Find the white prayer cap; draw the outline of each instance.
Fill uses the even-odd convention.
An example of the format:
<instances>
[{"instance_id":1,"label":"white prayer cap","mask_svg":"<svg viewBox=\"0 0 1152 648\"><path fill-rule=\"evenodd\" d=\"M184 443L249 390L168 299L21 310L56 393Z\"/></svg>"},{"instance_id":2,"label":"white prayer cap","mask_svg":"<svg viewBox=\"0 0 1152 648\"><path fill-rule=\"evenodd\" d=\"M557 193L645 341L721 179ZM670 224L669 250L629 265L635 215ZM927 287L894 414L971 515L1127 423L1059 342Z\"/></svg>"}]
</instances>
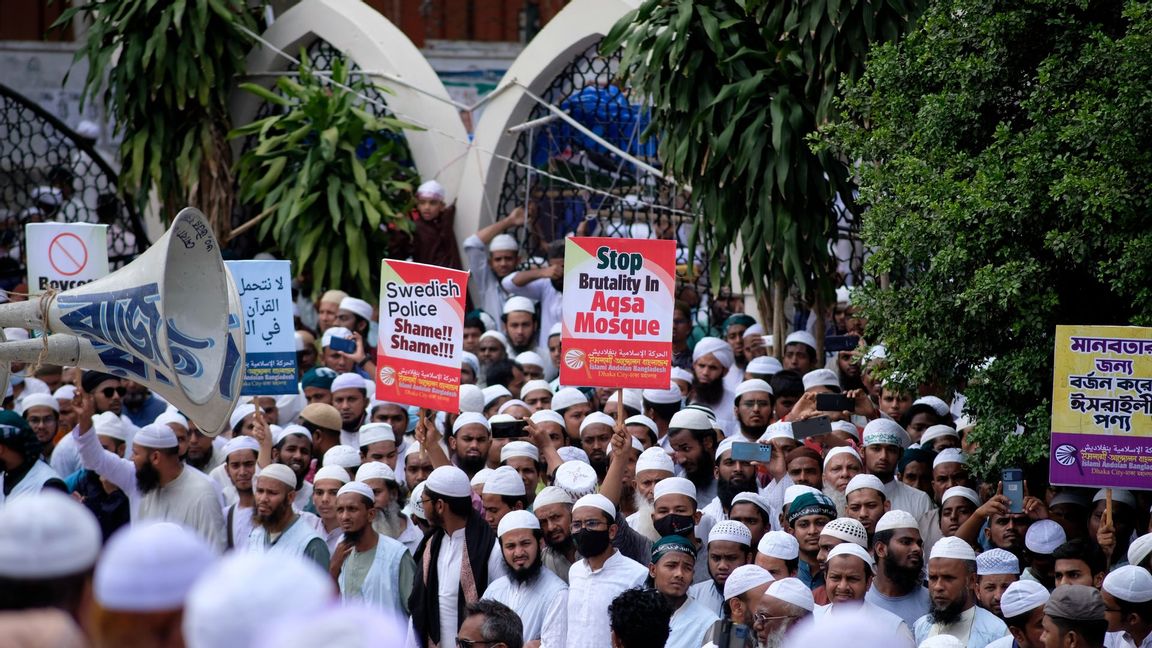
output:
<instances>
[{"instance_id":1,"label":"white prayer cap","mask_svg":"<svg viewBox=\"0 0 1152 648\"><path fill-rule=\"evenodd\" d=\"M819 494L819 490L803 484L794 484L786 487L783 502L785 505L789 505L799 496L806 493Z\"/></svg>"},{"instance_id":2,"label":"white prayer cap","mask_svg":"<svg viewBox=\"0 0 1152 648\"><path fill-rule=\"evenodd\" d=\"M334 393L339 390L346 389L354 389L366 391L366 386L362 377L355 373L341 373L333 381L330 387L330 391Z\"/></svg>"},{"instance_id":3,"label":"white prayer cap","mask_svg":"<svg viewBox=\"0 0 1152 648\"><path fill-rule=\"evenodd\" d=\"M542 357L534 351L526 351L517 355L514 360L522 366L527 365L537 366L542 368L546 366L546 365Z\"/></svg>"},{"instance_id":4,"label":"white prayer cap","mask_svg":"<svg viewBox=\"0 0 1152 648\"><path fill-rule=\"evenodd\" d=\"M745 374L765 375L770 376L775 374L783 370L783 366L775 357L769 356L762 356L751 359L745 369Z\"/></svg>"},{"instance_id":5,"label":"white prayer cap","mask_svg":"<svg viewBox=\"0 0 1152 648\"><path fill-rule=\"evenodd\" d=\"M796 331L787 336L785 340L785 347L794 343L801 343L806 345L815 351L817 344L813 335L805 331Z\"/></svg>"},{"instance_id":6,"label":"white prayer cap","mask_svg":"<svg viewBox=\"0 0 1152 648\"><path fill-rule=\"evenodd\" d=\"M955 428L959 433L974 426L976 422L972 419L966 416L961 416L955 420Z\"/></svg>"},{"instance_id":7,"label":"white prayer cap","mask_svg":"<svg viewBox=\"0 0 1152 648\"><path fill-rule=\"evenodd\" d=\"M545 423L553 423L563 427L565 424L563 417L554 410L539 410L531 415L530 419L532 423L539 425Z\"/></svg>"},{"instance_id":8,"label":"white prayer cap","mask_svg":"<svg viewBox=\"0 0 1152 648\"><path fill-rule=\"evenodd\" d=\"M834 646L843 644L846 638L850 638L851 644L859 648L887 648L892 647L911 648L916 644L909 634L906 639L894 641L895 636L891 625L882 620L873 612L862 606L857 605L852 607L844 606L834 614L828 614L818 622L808 620L789 630L781 644L782 648L809 648L813 646Z\"/></svg>"},{"instance_id":9,"label":"white prayer cap","mask_svg":"<svg viewBox=\"0 0 1152 648\"><path fill-rule=\"evenodd\" d=\"M375 495L372 489L362 482L358 473L357 480L348 482L341 486L337 493L337 497L348 493L354 493L362 496L373 502L375 501Z\"/></svg>"},{"instance_id":10,"label":"white prayer cap","mask_svg":"<svg viewBox=\"0 0 1152 648\"><path fill-rule=\"evenodd\" d=\"M820 535L827 535L841 540L847 543L853 543L863 548L867 548L868 540L867 531L861 522L852 518L842 517L830 521L825 525L821 531Z\"/></svg>"},{"instance_id":11,"label":"white prayer cap","mask_svg":"<svg viewBox=\"0 0 1152 648\"><path fill-rule=\"evenodd\" d=\"M417 198L423 198L443 201L447 195L445 189L437 180L428 180L419 185L416 191Z\"/></svg>"},{"instance_id":12,"label":"white prayer cap","mask_svg":"<svg viewBox=\"0 0 1152 648\"><path fill-rule=\"evenodd\" d=\"M854 542L848 541L839 544L832 548L827 555L826 562L830 562L832 558L842 555L849 555L857 557L863 561L871 573L875 574L875 564L872 557L863 546ZM827 534L827 526L823 534Z\"/></svg>"},{"instance_id":13,"label":"white prayer cap","mask_svg":"<svg viewBox=\"0 0 1152 648\"><path fill-rule=\"evenodd\" d=\"M529 406L521 400L514 398L503 403L497 410L497 414L488 419L490 425L498 422L505 423L515 422L517 419L511 415L506 413L510 408L519 406L528 410Z\"/></svg>"},{"instance_id":14,"label":"white prayer cap","mask_svg":"<svg viewBox=\"0 0 1152 648\"><path fill-rule=\"evenodd\" d=\"M972 502L978 508L982 503L978 494L973 489L961 486L955 486L946 490L941 499L942 504L952 497L962 497Z\"/></svg>"},{"instance_id":15,"label":"white prayer cap","mask_svg":"<svg viewBox=\"0 0 1152 648\"><path fill-rule=\"evenodd\" d=\"M659 435L659 428L655 421L648 417L642 414L638 414L629 417L625 419L625 425L642 425L651 430L654 435Z\"/></svg>"},{"instance_id":16,"label":"white prayer cap","mask_svg":"<svg viewBox=\"0 0 1152 648\"><path fill-rule=\"evenodd\" d=\"M482 389L482 394L484 398L484 404L485 408L498 399L504 397L512 397L511 393L507 388L502 385L491 385Z\"/></svg>"},{"instance_id":17,"label":"white prayer cap","mask_svg":"<svg viewBox=\"0 0 1152 648\"><path fill-rule=\"evenodd\" d=\"M904 428L890 419L880 418L870 421L864 428L862 442L864 446L880 444L897 446L902 449L910 445L911 439Z\"/></svg>"},{"instance_id":18,"label":"white prayer cap","mask_svg":"<svg viewBox=\"0 0 1152 648\"><path fill-rule=\"evenodd\" d=\"M403 452L403 459L413 454L417 454L423 451L423 447L419 442L413 441L406 448Z\"/></svg>"},{"instance_id":19,"label":"white prayer cap","mask_svg":"<svg viewBox=\"0 0 1152 648\"><path fill-rule=\"evenodd\" d=\"M338 310L343 310L348 311L365 320L369 321L373 321L373 308L367 301L353 297L346 297L338 304Z\"/></svg>"},{"instance_id":20,"label":"white prayer cap","mask_svg":"<svg viewBox=\"0 0 1152 648\"><path fill-rule=\"evenodd\" d=\"M577 462L590 465L590 460L586 452L582 449L571 446L564 446L555 450L563 462Z\"/></svg>"},{"instance_id":21,"label":"white prayer cap","mask_svg":"<svg viewBox=\"0 0 1152 648\"><path fill-rule=\"evenodd\" d=\"M579 430L581 437L589 427L596 425L602 425L607 426L610 430L615 428L615 420L610 416L601 412L592 412L585 417L581 423Z\"/></svg>"},{"instance_id":22,"label":"white prayer cap","mask_svg":"<svg viewBox=\"0 0 1152 648\"><path fill-rule=\"evenodd\" d=\"M1114 503L1123 503L1133 508L1137 507L1135 498L1131 491L1123 489L1112 489L1112 499ZM1096 492L1092 499L1093 502L1104 501L1106 498L1106 493L1107 489L1102 488Z\"/></svg>"},{"instance_id":23,"label":"white prayer cap","mask_svg":"<svg viewBox=\"0 0 1152 648\"><path fill-rule=\"evenodd\" d=\"M361 457L358 450L349 446L341 445L335 445L323 454L322 465L334 465L346 468L358 468L361 464Z\"/></svg>"},{"instance_id":24,"label":"white prayer cap","mask_svg":"<svg viewBox=\"0 0 1152 648\"><path fill-rule=\"evenodd\" d=\"M693 361L694 363L704 356L710 354L726 369L731 367L735 361L735 357L731 348L726 341L715 337L704 337L697 342L693 350Z\"/></svg>"},{"instance_id":25,"label":"white prayer cap","mask_svg":"<svg viewBox=\"0 0 1152 648\"><path fill-rule=\"evenodd\" d=\"M749 379L742 382L738 385L735 391L735 396L739 397L751 392L762 392L772 396L774 393L770 385L765 381L761 379Z\"/></svg>"},{"instance_id":26,"label":"white prayer cap","mask_svg":"<svg viewBox=\"0 0 1152 648\"><path fill-rule=\"evenodd\" d=\"M859 473L851 478L845 488L845 496L859 489L871 489L877 491L886 498L883 482L877 477L869 473Z\"/></svg>"},{"instance_id":27,"label":"white prayer cap","mask_svg":"<svg viewBox=\"0 0 1152 648\"><path fill-rule=\"evenodd\" d=\"M901 509L891 509L879 518L875 526L875 532L899 529L919 529L919 525L914 517L909 513Z\"/></svg>"},{"instance_id":28,"label":"white prayer cap","mask_svg":"<svg viewBox=\"0 0 1152 648\"><path fill-rule=\"evenodd\" d=\"M929 427L924 432L921 437L920 442L922 446L939 438L946 437L951 437L959 439L959 435L956 430L949 426L941 424L937 424Z\"/></svg>"},{"instance_id":29,"label":"white prayer cap","mask_svg":"<svg viewBox=\"0 0 1152 648\"><path fill-rule=\"evenodd\" d=\"M629 435L631 442L632 447L638 454L643 452L644 448L639 439L632 435Z\"/></svg>"},{"instance_id":30,"label":"white prayer cap","mask_svg":"<svg viewBox=\"0 0 1152 648\"><path fill-rule=\"evenodd\" d=\"M811 390L816 387L834 387L837 391L841 389L839 378L832 370L822 368L813 370L805 374L802 380L805 391Z\"/></svg>"},{"instance_id":31,"label":"white prayer cap","mask_svg":"<svg viewBox=\"0 0 1152 648\"><path fill-rule=\"evenodd\" d=\"M470 486L473 488L482 488L494 471L493 469L485 467L476 472L470 480Z\"/></svg>"},{"instance_id":32,"label":"white prayer cap","mask_svg":"<svg viewBox=\"0 0 1152 648\"><path fill-rule=\"evenodd\" d=\"M574 500L565 490L556 486L550 486L543 489L538 493L533 501L533 506L534 510L538 510L542 507L554 504L573 504Z\"/></svg>"},{"instance_id":33,"label":"white prayer cap","mask_svg":"<svg viewBox=\"0 0 1152 648\"><path fill-rule=\"evenodd\" d=\"M915 400L912 405L926 405L932 409L938 416L945 417L949 415L950 409L947 403L938 397L932 395L928 395Z\"/></svg>"},{"instance_id":34,"label":"white prayer cap","mask_svg":"<svg viewBox=\"0 0 1152 648\"><path fill-rule=\"evenodd\" d=\"M681 477L668 477L656 483L653 489L653 500L654 502L667 495L680 495L687 496L695 502L697 501L697 492L694 484L688 479Z\"/></svg>"},{"instance_id":35,"label":"white prayer cap","mask_svg":"<svg viewBox=\"0 0 1152 648\"><path fill-rule=\"evenodd\" d=\"M860 436L860 432L856 425L848 421L832 421L831 425L832 431L839 431L848 434L859 442Z\"/></svg>"},{"instance_id":36,"label":"white prayer cap","mask_svg":"<svg viewBox=\"0 0 1152 648\"><path fill-rule=\"evenodd\" d=\"M508 532L516 530L528 529L529 530L540 530L541 527L537 518L533 513L526 510L515 510L509 512L503 516L498 526L497 537L501 537Z\"/></svg>"},{"instance_id":37,"label":"white prayer cap","mask_svg":"<svg viewBox=\"0 0 1152 648\"><path fill-rule=\"evenodd\" d=\"M482 333L479 339L482 340L491 338L497 340L500 344L504 346L507 352L511 353L509 345L508 339L504 334L499 331L494 329L495 324L494 319L489 329ZM486 313L482 313L483 317L487 315Z\"/></svg>"},{"instance_id":38,"label":"white prayer cap","mask_svg":"<svg viewBox=\"0 0 1152 648\"><path fill-rule=\"evenodd\" d=\"M778 438L790 439L795 440L791 422L783 421L779 421L769 425L759 439L759 441L771 441Z\"/></svg>"},{"instance_id":39,"label":"white prayer cap","mask_svg":"<svg viewBox=\"0 0 1152 648\"><path fill-rule=\"evenodd\" d=\"M1125 565L1114 569L1104 579L1102 589L1118 600L1129 603L1144 603L1152 600L1152 575L1144 568L1132 565Z\"/></svg>"},{"instance_id":40,"label":"white prayer cap","mask_svg":"<svg viewBox=\"0 0 1152 648\"><path fill-rule=\"evenodd\" d=\"M764 335L765 331L762 325L756 323L746 328L742 336L744 338L750 337L758 335Z\"/></svg>"},{"instance_id":41,"label":"white prayer cap","mask_svg":"<svg viewBox=\"0 0 1152 648\"><path fill-rule=\"evenodd\" d=\"M377 461L372 461L363 464L358 468L355 477L355 481L359 482L363 482L369 479L382 479L386 481L397 482L397 478L394 470L385 463Z\"/></svg>"},{"instance_id":42,"label":"white prayer cap","mask_svg":"<svg viewBox=\"0 0 1152 648\"><path fill-rule=\"evenodd\" d=\"M595 470L587 463L579 461L566 461L555 470L554 483L565 491L575 500L595 491L597 483L597 476Z\"/></svg>"},{"instance_id":43,"label":"white prayer cap","mask_svg":"<svg viewBox=\"0 0 1152 648\"><path fill-rule=\"evenodd\" d=\"M610 518L615 519L616 515L616 508L606 497L597 493L581 496L573 505L573 510L584 507L589 507L596 508L606 513Z\"/></svg>"},{"instance_id":44,"label":"white prayer cap","mask_svg":"<svg viewBox=\"0 0 1152 648\"><path fill-rule=\"evenodd\" d=\"M321 609L332 603L337 593L332 578L314 563L299 556L277 553L237 552L228 555L211 567L195 584L188 595L183 618L183 633L187 648L218 648L222 646L251 647L260 634L304 610ZM286 606L286 595L290 596L291 604Z\"/></svg>"},{"instance_id":45,"label":"white prayer cap","mask_svg":"<svg viewBox=\"0 0 1152 648\"><path fill-rule=\"evenodd\" d=\"M937 467L943 464L952 463L957 463L963 465L967 465L967 457L958 448L945 448L938 453L933 462L933 468Z\"/></svg>"},{"instance_id":46,"label":"white prayer cap","mask_svg":"<svg viewBox=\"0 0 1152 648\"><path fill-rule=\"evenodd\" d=\"M181 426L186 432L189 428L189 422L187 418L174 408L169 407L154 420L155 424L174 425Z\"/></svg>"},{"instance_id":47,"label":"white prayer cap","mask_svg":"<svg viewBox=\"0 0 1152 648\"><path fill-rule=\"evenodd\" d=\"M1152 552L1152 534L1147 534L1140 536L1130 544L1127 554L1129 564L1136 565L1141 565Z\"/></svg>"},{"instance_id":48,"label":"white prayer cap","mask_svg":"<svg viewBox=\"0 0 1152 648\"><path fill-rule=\"evenodd\" d=\"M754 564L746 564L737 567L731 572L725 582L723 590L723 598L727 600L738 597L752 590L772 582L774 579L768 571Z\"/></svg>"},{"instance_id":49,"label":"white prayer cap","mask_svg":"<svg viewBox=\"0 0 1152 648\"><path fill-rule=\"evenodd\" d=\"M456 419L453 424L452 431L454 435L467 425L480 425L486 430L490 431L490 425L488 420L481 414L473 412L462 412Z\"/></svg>"},{"instance_id":50,"label":"white prayer cap","mask_svg":"<svg viewBox=\"0 0 1152 648\"><path fill-rule=\"evenodd\" d=\"M295 473L287 465L276 463L262 468L256 478L269 478L282 483L288 486L290 491L296 490L297 486L297 478Z\"/></svg>"},{"instance_id":51,"label":"white prayer cap","mask_svg":"<svg viewBox=\"0 0 1152 648\"><path fill-rule=\"evenodd\" d=\"M671 458L663 448L659 446L646 449L642 452L637 460L634 473L638 474L643 471L651 470L667 472L670 476L675 470L674 464Z\"/></svg>"},{"instance_id":52,"label":"white prayer cap","mask_svg":"<svg viewBox=\"0 0 1152 648\"><path fill-rule=\"evenodd\" d=\"M694 378L693 372L674 366L671 370L671 375L670 377L672 381L682 381L691 384Z\"/></svg>"},{"instance_id":53,"label":"white prayer cap","mask_svg":"<svg viewBox=\"0 0 1152 648\"><path fill-rule=\"evenodd\" d=\"M432 471L426 481L427 488L440 495L447 497L471 497L472 491L467 475L460 469L454 466L441 466Z\"/></svg>"},{"instance_id":54,"label":"white prayer cap","mask_svg":"<svg viewBox=\"0 0 1152 648\"><path fill-rule=\"evenodd\" d=\"M516 470L508 466L500 466L493 471L484 484L483 491L484 495L517 496L526 496L526 491L524 482Z\"/></svg>"},{"instance_id":55,"label":"white prayer cap","mask_svg":"<svg viewBox=\"0 0 1152 648\"><path fill-rule=\"evenodd\" d=\"M772 558L783 560L790 560L798 558L799 552L799 544L797 539L789 533L782 531L769 531L763 535L757 546L758 552Z\"/></svg>"},{"instance_id":56,"label":"white prayer cap","mask_svg":"<svg viewBox=\"0 0 1152 648\"><path fill-rule=\"evenodd\" d=\"M684 429L700 431L712 429L712 422L704 412L698 409L685 408L675 413L672 417L669 424L669 429Z\"/></svg>"},{"instance_id":57,"label":"white prayer cap","mask_svg":"<svg viewBox=\"0 0 1152 648\"><path fill-rule=\"evenodd\" d=\"M526 312L535 314L535 304L528 298L520 296L512 296L507 299L504 304L501 312L506 315L515 312Z\"/></svg>"},{"instance_id":58,"label":"white prayer cap","mask_svg":"<svg viewBox=\"0 0 1152 648\"><path fill-rule=\"evenodd\" d=\"M484 397L481 388L471 384L461 384L459 392L459 411L465 413L481 413L484 408Z\"/></svg>"},{"instance_id":59,"label":"white prayer cap","mask_svg":"<svg viewBox=\"0 0 1152 648\"><path fill-rule=\"evenodd\" d=\"M422 501L424 493L426 489L426 482L419 482L413 489L408 504L409 514L424 520L427 520Z\"/></svg>"},{"instance_id":60,"label":"white prayer cap","mask_svg":"<svg viewBox=\"0 0 1152 648\"><path fill-rule=\"evenodd\" d=\"M216 559L215 552L199 535L176 524L166 522L146 523L123 527L111 537L96 566L93 584L93 594L96 601L104 609L123 612L153 612L182 609L189 591L199 576L209 568Z\"/></svg>"},{"instance_id":61,"label":"white prayer cap","mask_svg":"<svg viewBox=\"0 0 1152 648\"><path fill-rule=\"evenodd\" d=\"M514 251L519 252L519 245L516 239L510 235L506 234L497 234L491 241L488 246L489 252Z\"/></svg>"},{"instance_id":62,"label":"white prayer cap","mask_svg":"<svg viewBox=\"0 0 1152 648\"><path fill-rule=\"evenodd\" d=\"M110 411L97 414L92 417L92 424L94 431L97 435L110 437L119 441L126 441L128 437L127 431L120 417L115 412Z\"/></svg>"},{"instance_id":63,"label":"white prayer cap","mask_svg":"<svg viewBox=\"0 0 1152 648\"><path fill-rule=\"evenodd\" d=\"M63 385L53 393L53 397L58 400L73 400L75 397L76 389L74 385Z\"/></svg>"},{"instance_id":64,"label":"white prayer cap","mask_svg":"<svg viewBox=\"0 0 1152 648\"><path fill-rule=\"evenodd\" d=\"M260 450L260 445L254 438L247 436L238 436L228 441L225 445L222 452L226 459L232 454L241 451L252 451L258 455Z\"/></svg>"},{"instance_id":65,"label":"white prayer cap","mask_svg":"<svg viewBox=\"0 0 1152 648\"><path fill-rule=\"evenodd\" d=\"M1051 555L1058 547L1066 542L1067 538L1062 526L1053 520L1044 519L1035 522L1026 530L1025 545L1028 550L1034 554Z\"/></svg>"},{"instance_id":66,"label":"white prayer cap","mask_svg":"<svg viewBox=\"0 0 1152 648\"><path fill-rule=\"evenodd\" d=\"M534 461L539 461L539 451L537 447L526 441L511 441L501 449L500 456L500 462L506 462L509 458L520 457L530 458Z\"/></svg>"},{"instance_id":67,"label":"white prayer cap","mask_svg":"<svg viewBox=\"0 0 1152 648\"><path fill-rule=\"evenodd\" d=\"M764 497L754 492L740 492L732 498L732 506L741 503L750 503L757 507L767 515L771 516L771 506Z\"/></svg>"},{"instance_id":68,"label":"white prayer cap","mask_svg":"<svg viewBox=\"0 0 1152 648\"><path fill-rule=\"evenodd\" d=\"M339 605L325 607L316 611L305 611L288 623L281 623L259 636L259 643L249 648L314 648L318 646L345 648L378 648L384 642L381 638L404 637L407 630L407 620L396 612L373 607L364 602L342 601Z\"/></svg>"},{"instance_id":69,"label":"white prayer cap","mask_svg":"<svg viewBox=\"0 0 1152 648\"><path fill-rule=\"evenodd\" d=\"M557 391L552 400L552 409L558 412L560 412L574 405L581 404L588 404L588 399L582 392L575 388L571 387L566 387Z\"/></svg>"},{"instance_id":70,"label":"white prayer cap","mask_svg":"<svg viewBox=\"0 0 1152 648\"><path fill-rule=\"evenodd\" d=\"M475 374L478 374L480 370L479 358L474 353L467 351L461 351L461 355L462 363L469 365ZM476 390L479 390L478 386Z\"/></svg>"},{"instance_id":71,"label":"white prayer cap","mask_svg":"<svg viewBox=\"0 0 1152 648\"><path fill-rule=\"evenodd\" d=\"M246 417L255 413L257 408L251 402L237 405L230 416L229 423L230 428L234 428L242 422Z\"/></svg>"},{"instance_id":72,"label":"white prayer cap","mask_svg":"<svg viewBox=\"0 0 1152 648\"><path fill-rule=\"evenodd\" d=\"M930 555L930 559L953 559L969 561L976 561L976 556L974 550L967 542L960 538L955 536L940 538L933 546Z\"/></svg>"},{"instance_id":73,"label":"white prayer cap","mask_svg":"<svg viewBox=\"0 0 1152 648\"><path fill-rule=\"evenodd\" d=\"M714 455L715 460L719 462L723 454L731 451L733 444L737 441L736 437L729 437L722 440L717 446Z\"/></svg>"},{"instance_id":74,"label":"white prayer cap","mask_svg":"<svg viewBox=\"0 0 1152 648\"><path fill-rule=\"evenodd\" d=\"M1016 617L1045 605L1050 597L1050 593L1040 582L1029 580L1018 580L1007 587L1001 598L1001 611L1005 618Z\"/></svg>"},{"instance_id":75,"label":"white prayer cap","mask_svg":"<svg viewBox=\"0 0 1152 648\"><path fill-rule=\"evenodd\" d=\"M346 469L336 466L323 466L316 471L313 478L313 484L323 480L332 480L339 481L342 485L350 481L348 473Z\"/></svg>"},{"instance_id":76,"label":"white prayer cap","mask_svg":"<svg viewBox=\"0 0 1152 648\"><path fill-rule=\"evenodd\" d=\"M798 579L789 577L772 582L766 592L769 596L811 612L816 606L810 589Z\"/></svg>"},{"instance_id":77,"label":"white prayer cap","mask_svg":"<svg viewBox=\"0 0 1152 648\"><path fill-rule=\"evenodd\" d=\"M359 430L358 442L361 448L375 443L387 441L395 443L396 439L395 431L390 424L382 423L370 423L360 427Z\"/></svg>"},{"instance_id":78,"label":"white prayer cap","mask_svg":"<svg viewBox=\"0 0 1152 648\"><path fill-rule=\"evenodd\" d=\"M683 395L679 388L670 382L669 388L665 389L643 389L642 394L642 399L655 404L669 404L680 403L683 399Z\"/></svg>"},{"instance_id":79,"label":"white prayer cap","mask_svg":"<svg viewBox=\"0 0 1152 648\"><path fill-rule=\"evenodd\" d=\"M551 392L550 384L544 380L528 380L520 390L519 398L524 399L530 392L539 391ZM520 356L517 356L517 361L520 362Z\"/></svg>"},{"instance_id":80,"label":"white prayer cap","mask_svg":"<svg viewBox=\"0 0 1152 648\"><path fill-rule=\"evenodd\" d=\"M829 450L824 460L823 467L827 467L831 459L836 456L843 454L849 455L855 458L858 462L862 464L862 460L858 452L854 449L848 446L838 446Z\"/></svg>"},{"instance_id":81,"label":"white prayer cap","mask_svg":"<svg viewBox=\"0 0 1152 648\"><path fill-rule=\"evenodd\" d=\"M34 407L46 407L50 408L55 412L59 413L59 403L57 399L49 394L33 393L35 394L25 394L21 400L20 404L17 408L17 413L22 415L28 410Z\"/></svg>"},{"instance_id":82,"label":"white prayer cap","mask_svg":"<svg viewBox=\"0 0 1152 648\"><path fill-rule=\"evenodd\" d=\"M82 573L94 565L101 550L102 534L97 520L87 508L69 496L54 490L44 490L10 499L0 509L0 577L23 580L47 580Z\"/></svg>"},{"instance_id":83,"label":"white prayer cap","mask_svg":"<svg viewBox=\"0 0 1152 648\"><path fill-rule=\"evenodd\" d=\"M179 445L174 431L166 425L149 424L143 427L136 434L133 440L133 444L142 448L155 449L160 449L175 448Z\"/></svg>"},{"instance_id":84,"label":"white prayer cap","mask_svg":"<svg viewBox=\"0 0 1152 648\"><path fill-rule=\"evenodd\" d=\"M941 634L928 637L919 643L918 648L965 648L966 644L954 636L947 634Z\"/></svg>"},{"instance_id":85,"label":"white prayer cap","mask_svg":"<svg viewBox=\"0 0 1152 648\"><path fill-rule=\"evenodd\" d=\"M296 424L290 424L280 429L279 433L274 433L273 438L273 445L279 445L286 437L293 435L303 436L312 442L313 438L311 432L304 426Z\"/></svg>"},{"instance_id":86,"label":"white prayer cap","mask_svg":"<svg viewBox=\"0 0 1152 648\"><path fill-rule=\"evenodd\" d=\"M332 339L352 339L352 332L345 327L335 326L326 329L321 338L322 347L328 348Z\"/></svg>"},{"instance_id":87,"label":"white prayer cap","mask_svg":"<svg viewBox=\"0 0 1152 648\"><path fill-rule=\"evenodd\" d=\"M296 331L294 336L295 340L295 350L298 352L304 351L308 348L308 344L305 340L303 332L299 331Z\"/></svg>"},{"instance_id":88,"label":"white prayer cap","mask_svg":"<svg viewBox=\"0 0 1152 648\"><path fill-rule=\"evenodd\" d=\"M1010 575L1019 576L1021 571L1017 557L1010 552L999 548L993 548L979 554L976 559L977 565L977 575L981 576L994 575Z\"/></svg>"},{"instance_id":89,"label":"white prayer cap","mask_svg":"<svg viewBox=\"0 0 1152 648\"><path fill-rule=\"evenodd\" d=\"M750 530L743 524L734 520L723 520L712 527L708 535L708 543L716 541L725 541L734 542L745 546L750 547L752 538Z\"/></svg>"}]
</instances>

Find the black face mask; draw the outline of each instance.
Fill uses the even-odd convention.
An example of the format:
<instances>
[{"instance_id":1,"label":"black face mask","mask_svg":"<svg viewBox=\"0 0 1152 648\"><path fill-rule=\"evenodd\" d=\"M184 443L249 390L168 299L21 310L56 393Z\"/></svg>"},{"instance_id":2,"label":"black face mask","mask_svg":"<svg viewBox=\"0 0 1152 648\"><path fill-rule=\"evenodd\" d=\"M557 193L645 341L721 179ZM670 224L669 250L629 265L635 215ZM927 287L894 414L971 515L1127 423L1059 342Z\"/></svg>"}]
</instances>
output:
<instances>
[{"instance_id":1,"label":"black face mask","mask_svg":"<svg viewBox=\"0 0 1152 648\"><path fill-rule=\"evenodd\" d=\"M693 531L695 524L694 516L670 514L662 518L653 522L654 529L662 536L677 535L687 537Z\"/></svg>"},{"instance_id":2,"label":"black face mask","mask_svg":"<svg viewBox=\"0 0 1152 648\"><path fill-rule=\"evenodd\" d=\"M608 529L596 531L586 529L582 529L572 535L572 537L580 554L585 557L595 556L599 556L609 547L610 541Z\"/></svg>"}]
</instances>

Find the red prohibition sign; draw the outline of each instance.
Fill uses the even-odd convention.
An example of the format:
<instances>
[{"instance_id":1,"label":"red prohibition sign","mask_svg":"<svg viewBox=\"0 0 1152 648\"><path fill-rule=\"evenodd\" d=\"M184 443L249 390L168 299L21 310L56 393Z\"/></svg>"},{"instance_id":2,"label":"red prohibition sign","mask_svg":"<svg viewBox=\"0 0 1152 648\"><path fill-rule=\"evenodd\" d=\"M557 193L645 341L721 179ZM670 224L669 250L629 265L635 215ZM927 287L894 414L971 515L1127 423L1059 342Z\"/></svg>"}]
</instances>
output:
<instances>
[{"instance_id":1,"label":"red prohibition sign","mask_svg":"<svg viewBox=\"0 0 1152 648\"><path fill-rule=\"evenodd\" d=\"M58 235L51 240L48 251L49 262L53 270L64 276L74 276L84 270L88 261L88 253L85 243L81 238L74 234L66 232Z\"/></svg>"}]
</instances>

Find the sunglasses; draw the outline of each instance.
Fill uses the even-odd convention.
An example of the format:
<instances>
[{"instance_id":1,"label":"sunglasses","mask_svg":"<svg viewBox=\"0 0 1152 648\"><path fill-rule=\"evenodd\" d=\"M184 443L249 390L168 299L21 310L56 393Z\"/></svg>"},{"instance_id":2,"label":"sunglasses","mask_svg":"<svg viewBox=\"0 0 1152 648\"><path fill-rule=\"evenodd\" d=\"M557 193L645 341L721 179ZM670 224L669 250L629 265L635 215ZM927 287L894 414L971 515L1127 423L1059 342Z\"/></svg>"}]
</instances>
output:
<instances>
[{"instance_id":1,"label":"sunglasses","mask_svg":"<svg viewBox=\"0 0 1152 648\"><path fill-rule=\"evenodd\" d=\"M127 389L122 386L120 387L108 387L100 391L105 398L112 398L114 394L121 397L125 396Z\"/></svg>"}]
</instances>

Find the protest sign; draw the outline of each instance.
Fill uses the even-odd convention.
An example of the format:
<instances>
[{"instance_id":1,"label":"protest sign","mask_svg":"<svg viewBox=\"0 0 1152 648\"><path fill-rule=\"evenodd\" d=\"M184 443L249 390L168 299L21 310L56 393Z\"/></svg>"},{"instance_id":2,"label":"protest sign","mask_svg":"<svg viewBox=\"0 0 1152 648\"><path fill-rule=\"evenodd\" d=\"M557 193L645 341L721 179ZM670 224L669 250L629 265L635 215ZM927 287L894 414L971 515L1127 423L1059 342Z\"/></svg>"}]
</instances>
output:
<instances>
[{"instance_id":1,"label":"protest sign","mask_svg":"<svg viewBox=\"0 0 1152 648\"><path fill-rule=\"evenodd\" d=\"M582 237L567 239L565 253L562 342L563 356L560 369L560 381L562 385L619 388L668 388L670 381L673 298L675 275L675 242L668 240L658 240Z\"/></svg>"},{"instance_id":2,"label":"protest sign","mask_svg":"<svg viewBox=\"0 0 1152 648\"><path fill-rule=\"evenodd\" d=\"M1059 485L1146 489L1152 487L1152 361L1152 328L1109 326L1058 326L1056 332L1051 437L1050 483Z\"/></svg>"},{"instance_id":3,"label":"protest sign","mask_svg":"<svg viewBox=\"0 0 1152 648\"><path fill-rule=\"evenodd\" d=\"M26 244L28 264L28 286L30 294L39 294L49 289L64 291L104 277L109 273L107 242L107 225L71 223L34 223L26 225Z\"/></svg>"},{"instance_id":4,"label":"protest sign","mask_svg":"<svg viewBox=\"0 0 1152 648\"><path fill-rule=\"evenodd\" d=\"M383 260L381 272L380 316L377 352L376 399L455 413L459 411L459 391L463 346L463 326L468 272L404 261Z\"/></svg>"},{"instance_id":5,"label":"protest sign","mask_svg":"<svg viewBox=\"0 0 1152 648\"><path fill-rule=\"evenodd\" d=\"M226 261L241 300L244 322L246 358L241 395L275 395L295 393L298 389L295 338L292 309L291 284L291 265L289 261L271 260L267 261Z\"/></svg>"}]
</instances>

